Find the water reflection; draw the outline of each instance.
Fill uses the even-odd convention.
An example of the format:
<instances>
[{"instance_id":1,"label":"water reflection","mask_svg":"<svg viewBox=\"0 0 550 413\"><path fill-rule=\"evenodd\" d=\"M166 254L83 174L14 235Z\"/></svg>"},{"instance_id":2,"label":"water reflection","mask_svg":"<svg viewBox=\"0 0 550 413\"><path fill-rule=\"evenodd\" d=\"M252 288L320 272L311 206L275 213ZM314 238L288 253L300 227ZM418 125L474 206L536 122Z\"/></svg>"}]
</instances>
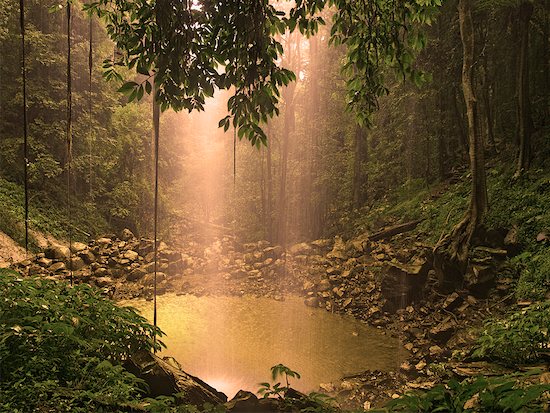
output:
<instances>
[{"instance_id":1,"label":"water reflection","mask_svg":"<svg viewBox=\"0 0 550 413\"><path fill-rule=\"evenodd\" d=\"M270 367L281 362L302 375L302 380L291 382L292 386L302 391L315 391L320 383L334 381L345 375L368 369L388 370L397 368L403 355L397 340L390 337L349 317L343 317L321 310L306 307L300 298L288 298L282 302L264 298L244 297L205 297L166 295L158 298L158 326L168 335L163 340L168 348L162 353L176 358L186 371L200 378L231 397L240 389L257 392L259 382L268 381L270 377ZM140 310L145 317L152 320L152 303L134 299L130 304Z\"/></svg>"}]
</instances>

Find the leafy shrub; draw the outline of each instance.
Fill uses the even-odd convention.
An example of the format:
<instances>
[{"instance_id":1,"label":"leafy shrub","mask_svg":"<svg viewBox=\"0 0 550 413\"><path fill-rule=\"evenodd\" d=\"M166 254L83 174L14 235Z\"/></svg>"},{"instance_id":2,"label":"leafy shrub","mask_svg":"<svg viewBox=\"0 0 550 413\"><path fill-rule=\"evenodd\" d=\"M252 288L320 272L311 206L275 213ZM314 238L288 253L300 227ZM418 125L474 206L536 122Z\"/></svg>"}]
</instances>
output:
<instances>
[{"instance_id":1,"label":"leafy shrub","mask_svg":"<svg viewBox=\"0 0 550 413\"><path fill-rule=\"evenodd\" d=\"M526 300L539 300L544 299L545 295L550 289L550 248L543 246L533 252L527 251L512 259L519 269L520 275L516 289L516 298Z\"/></svg>"},{"instance_id":2,"label":"leafy shrub","mask_svg":"<svg viewBox=\"0 0 550 413\"><path fill-rule=\"evenodd\" d=\"M99 291L85 284L71 287L66 283L34 278L19 279L6 269L0 272L0 379L0 411L22 412L27 411L54 411L89 412L102 408L106 411L117 411L118 407L130 406L143 391L143 383L121 367L121 363L134 351L160 349L163 343L154 340L155 335L161 335L161 331L151 325L133 309L119 307L100 295Z\"/></svg>"},{"instance_id":3,"label":"leafy shrub","mask_svg":"<svg viewBox=\"0 0 550 413\"><path fill-rule=\"evenodd\" d=\"M515 365L538 360L542 352L548 349L550 325L550 301L540 302L513 313L501 320L492 319L487 321L483 330L474 347L472 355L477 358L486 358L510 365Z\"/></svg>"},{"instance_id":4,"label":"leafy shrub","mask_svg":"<svg viewBox=\"0 0 550 413\"><path fill-rule=\"evenodd\" d=\"M394 412L421 413L444 412L454 413L477 412L489 413L496 412L540 412L545 410L543 395L550 391L550 384L533 384L525 383L528 375L523 375L492 377L493 378L479 377L462 381L452 380L446 385L438 385L426 392L417 392L408 394L389 402L384 412Z\"/></svg>"},{"instance_id":5,"label":"leafy shrub","mask_svg":"<svg viewBox=\"0 0 550 413\"><path fill-rule=\"evenodd\" d=\"M274 384L266 383L260 383L260 388L257 393L265 398L274 397L278 399L282 405L285 411L298 411L302 413L332 413L338 411L332 406L333 399L325 394L314 392L309 393L309 395L303 395L299 393L292 394L293 392L290 386L289 378L293 378L300 379L301 377L299 373L281 364L271 367L272 380L276 381L278 377L285 378L285 386L280 381Z\"/></svg>"}]
</instances>

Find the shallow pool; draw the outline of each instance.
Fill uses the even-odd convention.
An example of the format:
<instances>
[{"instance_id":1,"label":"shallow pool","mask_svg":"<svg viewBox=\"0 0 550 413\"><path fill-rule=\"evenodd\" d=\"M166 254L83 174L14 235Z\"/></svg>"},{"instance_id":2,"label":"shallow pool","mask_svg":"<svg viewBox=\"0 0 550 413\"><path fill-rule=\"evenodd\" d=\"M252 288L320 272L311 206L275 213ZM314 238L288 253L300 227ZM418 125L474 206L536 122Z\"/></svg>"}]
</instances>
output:
<instances>
[{"instance_id":1,"label":"shallow pool","mask_svg":"<svg viewBox=\"0 0 550 413\"><path fill-rule=\"evenodd\" d=\"M281 363L302 374L301 380L291 380L291 386L302 391L318 390L319 384L337 380L343 376L369 369L387 370L396 369L404 357L405 352L396 339L384 334L378 329L364 325L351 317L338 315L305 306L300 298L288 298L284 301L276 301L268 298L164 295L158 298L158 325L167 334L162 340L168 347L160 354L174 357L188 373L195 375L231 397L240 389L256 392L259 388L258 383L270 380L270 367ZM121 304L136 307L146 317L152 321L153 303L143 300L132 300Z\"/></svg>"}]
</instances>

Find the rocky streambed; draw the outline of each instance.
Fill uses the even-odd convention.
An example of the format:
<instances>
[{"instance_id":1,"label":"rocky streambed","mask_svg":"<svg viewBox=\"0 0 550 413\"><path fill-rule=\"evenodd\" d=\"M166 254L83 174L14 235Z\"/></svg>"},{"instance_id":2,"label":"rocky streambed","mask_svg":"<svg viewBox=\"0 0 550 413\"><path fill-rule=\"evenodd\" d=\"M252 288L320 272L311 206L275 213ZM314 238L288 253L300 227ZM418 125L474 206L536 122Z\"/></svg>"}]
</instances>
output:
<instances>
[{"instance_id":1,"label":"rocky streambed","mask_svg":"<svg viewBox=\"0 0 550 413\"><path fill-rule=\"evenodd\" d=\"M504 259L518 250L512 234L504 232L498 237L489 238L474 250L465 288L448 295L440 294L435 287L437 281L431 266L431 246L422 243L420 236L410 232L417 223L408 223L390 227L346 241L339 237L296 244L285 249L265 241L243 244L228 236L221 236L204 245L189 241L176 246L159 243L159 258L157 278L157 293L189 294L195 296L252 296L283 300L288 296L300 296L308 306L348 315L398 338L410 356L394 371L369 371L322 385L322 390L336 397L343 407L367 407L377 405L408 390L431 387L438 379L437 365L441 361L447 361L454 351L463 350L473 339L471 328L480 325L483 319L498 313L514 300L511 292L512 278L499 268ZM52 245L31 259L13 265L22 274L67 279L72 275L75 282L86 282L104 289L106 295L117 300L152 299L154 277L153 240L135 237L128 229L119 234L109 234L85 244L73 243L72 250L62 245ZM460 376L473 370L456 363L456 374Z\"/></svg>"}]
</instances>

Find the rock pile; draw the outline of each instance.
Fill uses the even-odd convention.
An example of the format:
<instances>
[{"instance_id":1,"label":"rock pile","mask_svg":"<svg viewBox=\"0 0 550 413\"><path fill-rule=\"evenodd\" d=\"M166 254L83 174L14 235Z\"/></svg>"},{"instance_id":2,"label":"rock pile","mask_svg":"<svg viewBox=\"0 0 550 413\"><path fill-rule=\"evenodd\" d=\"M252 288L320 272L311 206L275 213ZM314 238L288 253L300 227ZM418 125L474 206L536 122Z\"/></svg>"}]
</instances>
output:
<instances>
[{"instance_id":1,"label":"rock pile","mask_svg":"<svg viewBox=\"0 0 550 413\"><path fill-rule=\"evenodd\" d=\"M88 282L102 288L115 289L129 289L131 285L135 285L134 295L142 295L152 288L154 277L154 241L149 239L138 239L126 228L118 238L115 234L109 234L92 241L88 244L77 242L72 244L71 249L63 245L51 245L32 259L25 260L15 265L15 269L25 275L36 275L61 279L68 279L71 274L75 282ZM158 290L162 292L170 289L170 280L177 276L182 274L189 265L190 257L168 248L165 243L160 242L158 248L158 265L157 272Z\"/></svg>"}]
</instances>

